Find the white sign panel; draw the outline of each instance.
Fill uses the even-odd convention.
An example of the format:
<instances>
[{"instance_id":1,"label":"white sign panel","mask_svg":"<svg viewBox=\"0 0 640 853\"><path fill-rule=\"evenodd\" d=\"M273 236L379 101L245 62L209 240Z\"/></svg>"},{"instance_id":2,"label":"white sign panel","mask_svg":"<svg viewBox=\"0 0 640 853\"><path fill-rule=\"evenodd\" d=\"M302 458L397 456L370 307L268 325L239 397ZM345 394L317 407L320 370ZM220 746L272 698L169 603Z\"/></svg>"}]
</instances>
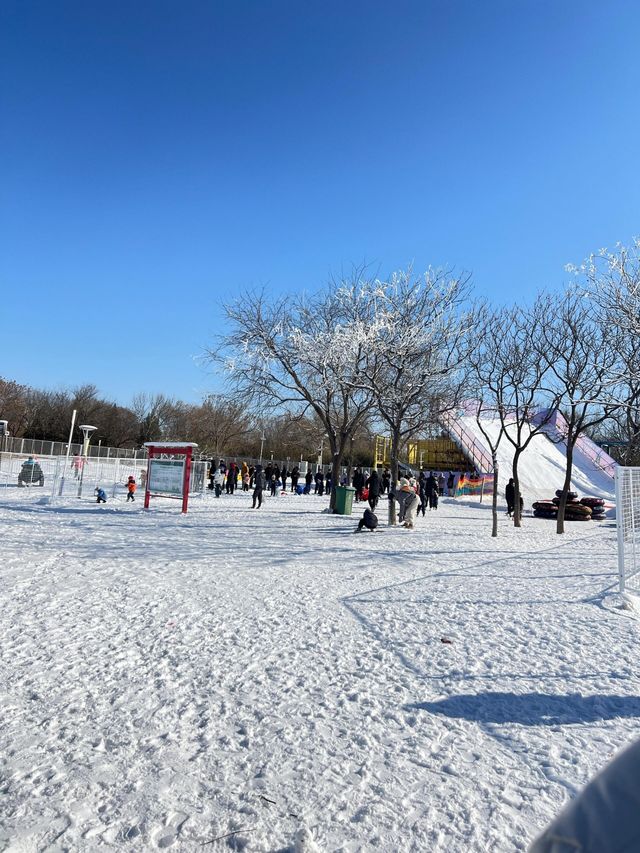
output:
<instances>
[{"instance_id":1,"label":"white sign panel","mask_svg":"<svg viewBox=\"0 0 640 853\"><path fill-rule=\"evenodd\" d=\"M178 496L182 496L183 492L184 470L185 460L173 460L151 459L149 463L149 492L156 494L165 494Z\"/></svg>"}]
</instances>

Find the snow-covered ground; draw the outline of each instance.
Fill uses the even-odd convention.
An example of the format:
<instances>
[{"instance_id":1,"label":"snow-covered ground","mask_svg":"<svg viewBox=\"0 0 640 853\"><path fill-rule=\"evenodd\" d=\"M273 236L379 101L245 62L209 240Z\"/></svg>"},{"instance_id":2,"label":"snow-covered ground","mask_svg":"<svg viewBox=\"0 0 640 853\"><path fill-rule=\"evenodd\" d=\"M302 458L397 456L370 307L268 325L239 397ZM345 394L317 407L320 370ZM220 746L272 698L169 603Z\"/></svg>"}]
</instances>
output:
<instances>
[{"instance_id":1,"label":"snow-covered ground","mask_svg":"<svg viewBox=\"0 0 640 853\"><path fill-rule=\"evenodd\" d=\"M411 532L398 528L354 535L355 519L324 514L325 500L312 496L267 498L261 510L251 510L247 495L200 498L183 517L176 502L155 501L147 514L137 504L25 501L17 489L0 494L2 557L0 568L0 849L11 851L174 850L321 851L521 851L576 790L619 749L640 735L640 677L637 666L638 621L634 610L620 609L615 590L615 531L610 522L572 524L564 537L556 537L554 523L529 517L518 531L502 516L499 540L491 540L488 509L446 499Z\"/></svg>"},{"instance_id":2,"label":"snow-covered ground","mask_svg":"<svg viewBox=\"0 0 640 853\"><path fill-rule=\"evenodd\" d=\"M564 446L553 443L543 432L535 435L519 459L518 468L521 492L528 508L536 500L553 498L556 490L563 487L566 463L566 451ZM581 496L597 496L613 500L615 495L614 480L597 467L580 452L576 450L572 470L572 488ZM504 488L512 474L514 451L513 444L503 435L498 448L499 480L499 492L504 495ZM459 420L491 457L483 434L473 416L463 416ZM492 441L496 441L500 432L499 420L486 418L481 422Z\"/></svg>"}]
</instances>

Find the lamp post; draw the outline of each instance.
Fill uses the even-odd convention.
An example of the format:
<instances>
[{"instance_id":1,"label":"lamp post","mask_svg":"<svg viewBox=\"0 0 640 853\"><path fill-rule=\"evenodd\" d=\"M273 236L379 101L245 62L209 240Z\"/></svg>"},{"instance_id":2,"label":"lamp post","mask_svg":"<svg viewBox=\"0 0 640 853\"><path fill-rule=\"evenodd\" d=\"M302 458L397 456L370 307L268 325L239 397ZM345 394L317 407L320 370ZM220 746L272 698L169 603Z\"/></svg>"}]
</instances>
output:
<instances>
[{"instance_id":1,"label":"lamp post","mask_svg":"<svg viewBox=\"0 0 640 853\"><path fill-rule=\"evenodd\" d=\"M266 437L263 428L261 436L260 457L259 463L262 465L263 459L263 451L264 443L266 439Z\"/></svg>"},{"instance_id":2,"label":"lamp post","mask_svg":"<svg viewBox=\"0 0 640 853\"><path fill-rule=\"evenodd\" d=\"M81 499L82 493L84 471L86 466L89 443L91 434L98 428L87 424L78 426L83 433L83 444L81 460L82 464L78 489L77 497Z\"/></svg>"}]
</instances>

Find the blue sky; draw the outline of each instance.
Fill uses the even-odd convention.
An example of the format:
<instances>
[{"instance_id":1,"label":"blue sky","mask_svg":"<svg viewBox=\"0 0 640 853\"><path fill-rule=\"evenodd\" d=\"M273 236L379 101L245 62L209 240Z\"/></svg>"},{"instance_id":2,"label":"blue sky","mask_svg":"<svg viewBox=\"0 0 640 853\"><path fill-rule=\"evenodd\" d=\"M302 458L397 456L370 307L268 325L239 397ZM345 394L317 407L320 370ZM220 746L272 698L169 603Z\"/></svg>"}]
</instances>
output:
<instances>
[{"instance_id":1,"label":"blue sky","mask_svg":"<svg viewBox=\"0 0 640 853\"><path fill-rule=\"evenodd\" d=\"M260 2L4 0L0 7L0 266L2 349L0 375L39 387L67 387L94 381L105 396L127 403L136 391L162 392L193 402L220 384L193 360L225 325L221 303L246 287L264 286L280 291L316 288L342 269L365 260L384 273L403 266L452 265L472 272L476 292L498 302L530 298L540 288L557 288L565 281L564 264L639 233L638 116L640 4L626 0L467 0L407 2Z\"/></svg>"}]
</instances>

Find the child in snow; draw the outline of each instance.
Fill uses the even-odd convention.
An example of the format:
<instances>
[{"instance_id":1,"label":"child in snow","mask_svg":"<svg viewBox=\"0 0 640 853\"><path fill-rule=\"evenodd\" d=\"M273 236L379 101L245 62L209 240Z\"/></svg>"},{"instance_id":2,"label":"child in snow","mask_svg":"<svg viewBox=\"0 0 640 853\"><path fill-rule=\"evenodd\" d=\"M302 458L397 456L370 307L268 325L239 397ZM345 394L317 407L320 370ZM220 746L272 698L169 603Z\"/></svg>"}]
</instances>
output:
<instances>
[{"instance_id":1,"label":"child in snow","mask_svg":"<svg viewBox=\"0 0 640 853\"><path fill-rule=\"evenodd\" d=\"M131 501L135 501L135 492L137 487L135 479L133 476L129 476L127 484L127 502Z\"/></svg>"},{"instance_id":2,"label":"child in snow","mask_svg":"<svg viewBox=\"0 0 640 853\"><path fill-rule=\"evenodd\" d=\"M96 487L95 492L94 492L97 496L97 502L98 504L102 503L106 503L107 499L106 493L104 489L100 487Z\"/></svg>"},{"instance_id":3,"label":"child in snow","mask_svg":"<svg viewBox=\"0 0 640 853\"><path fill-rule=\"evenodd\" d=\"M364 512L363 518L359 522L358 526L355 532L360 532L365 527L372 532L378 527L378 519L374 512L371 509L367 508Z\"/></svg>"},{"instance_id":4,"label":"child in snow","mask_svg":"<svg viewBox=\"0 0 640 853\"><path fill-rule=\"evenodd\" d=\"M225 476L224 472L221 467L218 467L214 475L214 480L213 478L216 499L217 497L218 499L221 495L225 480Z\"/></svg>"}]
</instances>

